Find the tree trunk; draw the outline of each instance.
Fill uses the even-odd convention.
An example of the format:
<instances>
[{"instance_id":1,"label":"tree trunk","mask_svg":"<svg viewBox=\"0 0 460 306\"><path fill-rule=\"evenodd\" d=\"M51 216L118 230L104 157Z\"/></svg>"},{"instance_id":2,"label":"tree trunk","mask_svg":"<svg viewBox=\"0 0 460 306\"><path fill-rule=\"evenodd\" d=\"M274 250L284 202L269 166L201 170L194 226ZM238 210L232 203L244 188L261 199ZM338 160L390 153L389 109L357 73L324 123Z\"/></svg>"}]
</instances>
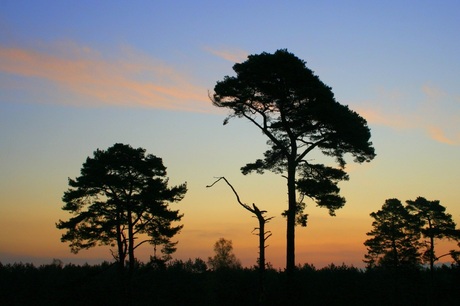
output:
<instances>
[{"instance_id":1,"label":"tree trunk","mask_svg":"<svg viewBox=\"0 0 460 306\"><path fill-rule=\"evenodd\" d=\"M133 229L132 214L131 210L128 210L128 246L129 266L129 275L133 275L132 274L134 270L135 261L134 252L134 236Z\"/></svg>"},{"instance_id":2,"label":"tree trunk","mask_svg":"<svg viewBox=\"0 0 460 306\"><path fill-rule=\"evenodd\" d=\"M286 271L288 275L291 275L295 269L295 224L296 210L297 206L296 199L295 173L296 168L293 162L288 162L288 175L287 179L288 193L288 202L287 223L287 227L286 262Z\"/></svg>"},{"instance_id":3,"label":"tree trunk","mask_svg":"<svg viewBox=\"0 0 460 306\"><path fill-rule=\"evenodd\" d=\"M395 238L392 238L392 243L393 261L393 266L394 268L398 268L399 266L399 256L396 245L396 241Z\"/></svg>"},{"instance_id":4,"label":"tree trunk","mask_svg":"<svg viewBox=\"0 0 460 306\"><path fill-rule=\"evenodd\" d=\"M258 215L259 223L259 271L262 276L265 270L265 231L264 229L265 221L262 216L260 218Z\"/></svg>"},{"instance_id":5,"label":"tree trunk","mask_svg":"<svg viewBox=\"0 0 460 306\"><path fill-rule=\"evenodd\" d=\"M128 290L129 285L126 281L125 267L126 251L126 241L123 235L122 228L122 212L118 211L117 216L117 223L116 227L117 235L118 259L118 267L120 287L121 288L120 293L121 294L120 298L123 302L123 304L129 305L130 301L129 292L129 288Z\"/></svg>"},{"instance_id":6,"label":"tree trunk","mask_svg":"<svg viewBox=\"0 0 460 306\"><path fill-rule=\"evenodd\" d=\"M434 237L432 220L429 217L428 219L428 223L430 242L430 249L429 253L430 267L430 272L432 280L433 280L434 274L434 263L435 259L434 254Z\"/></svg>"},{"instance_id":7,"label":"tree trunk","mask_svg":"<svg viewBox=\"0 0 460 306\"><path fill-rule=\"evenodd\" d=\"M258 299L259 305L264 305L265 303L265 279L264 281L265 275L265 224L266 220L265 220L260 212L257 215L259 222L259 295L259 301Z\"/></svg>"},{"instance_id":8,"label":"tree trunk","mask_svg":"<svg viewBox=\"0 0 460 306\"><path fill-rule=\"evenodd\" d=\"M430 265L431 277L433 277L434 273L434 263L435 259L434 252L434 238L432 234L430 237Z\"/></svg>"},{"instance_id":9,"label":"tree trunk","mask_svg":"<svg viewBox=\"0 0 460 306\"><path fill-rule=\"evenodd\" d=\"M132 301L132 281L135 263L134 250L134 234L132 218L132 212L129 207L127 211L128 229L128 271L125 286L126 297L125 304L131 305Z\"/></svg>"},{"instance_id":10,"label":"tree trunk","mask_svg":"<svg viewBox=\"0 0 460 306\"><path fill-rule=\"evenodd\" d=\"M117 237L118 259L118 267L120 272L122 272L124 268L125 256L125 251L123 243L122 233L121 226L121 220L120 213L117 213L117 226L116 224Z\"/></svg>"}]
</instances>

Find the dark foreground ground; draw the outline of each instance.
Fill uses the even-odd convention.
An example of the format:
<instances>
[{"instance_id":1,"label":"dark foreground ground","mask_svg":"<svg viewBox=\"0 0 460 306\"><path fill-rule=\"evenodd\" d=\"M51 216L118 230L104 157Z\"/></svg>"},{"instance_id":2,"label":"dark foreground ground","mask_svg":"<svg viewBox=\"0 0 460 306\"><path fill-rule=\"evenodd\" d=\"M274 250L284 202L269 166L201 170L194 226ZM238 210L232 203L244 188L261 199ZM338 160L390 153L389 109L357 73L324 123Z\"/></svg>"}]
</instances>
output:
<instances>
[{"instance_id":1,"label":"dark foreground ground","mask_svg":"<svg viewBox=\"0 0 460 306\"><path fill-rule=\"evenodd\" d=\"M94 266L63 265L55 263L38 267L28 264L0 265L0 305L238 305L259 305L259 271L252 269L213 271L204 271L190 268L178 263L164 268L142 265L135 270L129 285L127 280L122 281L115 266L108 263ZM265 277L265 292L263 305L460 305L460 268L444 266L436 269L433 276L426 270L395 273L386 271L363 271L352 267L332 265L318 270L311 266L306 265L294 273L293 282L288 286L284 271L268 270Z\"/></svg>"}]
</instances>

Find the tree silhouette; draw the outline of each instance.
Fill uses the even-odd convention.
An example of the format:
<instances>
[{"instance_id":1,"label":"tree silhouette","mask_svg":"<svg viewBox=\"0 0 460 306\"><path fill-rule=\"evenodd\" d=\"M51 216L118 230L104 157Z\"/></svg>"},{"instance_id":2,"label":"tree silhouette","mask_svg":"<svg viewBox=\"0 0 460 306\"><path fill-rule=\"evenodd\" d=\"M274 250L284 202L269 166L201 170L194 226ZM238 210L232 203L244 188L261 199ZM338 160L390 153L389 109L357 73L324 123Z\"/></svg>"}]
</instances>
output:
<instances>
[{"instance_id":1,"label":"tree silhouette","mask_svg":"<svg viewBox=\"0 0 460 306\"><path fill-rule=\"evenodd\" d=\"M64 194L62 199L65 203L62 209L74 215L67 221L60 220L56 225L58 229L66 230L61 239L62 242L70 242L71 251L76 253L83 249L87 249L98 245L107 245L116 246L116 250L113 254L119 265L120 270L124 267L126 257L128 257L128 265L131 273L135 264L134 250L144 243L161 244L169 246L171 238L180 231L183 225L173 226L173 222L180 221L182 216L177 210L168 209L168 203L182 200L187 190L185 183L168 189L168 180L162 159L150 154L145 155L145 149L139 148L135 149L128 145L118 143L105 150L96 150L93 157L88 157L82 167L80 176L74 180L69 178L69 188ZM142 234L148 235L145 239L138 241Z\"/></svg>"},{"instance_id":2,"label":"tree silhouette","mask_svg":"<svg viewBox=\"0 0 460 306\"><path fill-rule=\"evenodd\" d=\"M249 56L248 60L233 66L236 76L227 76L216 84L211 98L215 106L231 109L231 114L225 119L224 125L233 117L246 118L267 136L269 148L264 154L264 158L248 164L241 169L244 175L252 172L263 173L266 169L281 174L287 179L288 199L288 208L285 214L287 218L287 230L286 269L289 274L295 269L295 224L306 225L307 215L303 213L303 197L307 196L313 199L319 206L328 208L331 215L345 204L345 199L339 196L338 182L349 178L343 170L346 163L344 155L349 152L358 163L372 160L375 155L370 138L370 131L365 120L352 110L336 101L330 87L326 86L311 70L306 67L306 63L286 50L278 50L274 54L264 53ZM334 168L319 164L314 164L305 157L316 149L336 159L340 168ZM297 198L297 190L300 198Z\"/></svg>"},{"instance_id":3,"label":"tree silhouette","mask_svg":"<svg viewBox=\"0 0 460 306\"><path fill-rule=\"evenodd\" d=\"M238 194L233 186L229 182L225 177L220 177L212 184L205 187L211 187L221 180L224 180L230 188L231 188L237 199L237 202L244 208L255 215L257 218L259 223L259 227L254 229L258 231L259 241L259 257L258 262L259 266L259 270L262 274L265 269L265 247L266 249L265 243L267 239L271 236L271 231L265 232L265 225L268 221L272 219L273 217L266 218L265 215L266 211L264 210L261 211L253 202L252 208L248 205L242 202Z\"/></svg>"},{"instance_id":4,"label":"tree silhouette","mask_svg":"<svg viewBox=\"0 0 460 306\"><path fill-rule=\"evenodd\" d=\"M421 263L420 255L418 249L420 245L419 241L420 235L417 226L417 219L409 213L398 199L387 199L382 207L379 211L369 214L374 220L372 224L373 228L367 235L372 237L364 242L368 252L365 256L365 261L370 269L377 266L392 269L404 267L414 268L419 266Z\"/></svg>"},{"instance_id":5,"label":"tree silhouette","mask_svg":"<svg viewBox=\"0 0 460 306\"><path fill-rule=\"evenodd\" d=\"M233 252L233 246L231 240L227 240L221 237L214 245L214 251L215 255L208 258L208 263L209 267L213 270L228 269L234 269L241 268L241 262L238 260Z\"/></svg>"},{"instance_id":6,"label":"tree silhouette","mask_svg":"<svg viewBox=\"0 0 460 306\"><path fill-rule=\"evenodd\" d=\"M422 197L417 197L416 200L407 200L407 210L418 219L418 224L423 237L428 238L427 249L423 255L423 259L430 264L430 270L433 271L434 266L434 262L438 260L435 253L435 239L445 239L443 238L460 240L459 231L455 229L456 225L450 214L446 213L446 208L440 204L439 200L430 201Z\"/></svg>"},{"instance_id":7,"label":"tree silhouette","mask_svg":"<svg viewBox=\"0 0 460 306\"><path fill-rule=\"evenodd\" d=\"M270 231L265 231L265 224L274 217L267 218L264 216L266 212L265 210L260 210L253 202L252 208L248 205L242 202L236 190L225 177L220 177L212 184L205 187L211 187L221 180L224 180L227 184L232 190L236 197L238 203L244 208L255 215L257 218L259 223L259 227L254 229L258 231L257 235L259 236L259 256L258 260L259 280L259 302L263 303L265 296L264 276L266 263L265 262L265 243L268 238L272 235Z\"/></svg>"}]
</instances>

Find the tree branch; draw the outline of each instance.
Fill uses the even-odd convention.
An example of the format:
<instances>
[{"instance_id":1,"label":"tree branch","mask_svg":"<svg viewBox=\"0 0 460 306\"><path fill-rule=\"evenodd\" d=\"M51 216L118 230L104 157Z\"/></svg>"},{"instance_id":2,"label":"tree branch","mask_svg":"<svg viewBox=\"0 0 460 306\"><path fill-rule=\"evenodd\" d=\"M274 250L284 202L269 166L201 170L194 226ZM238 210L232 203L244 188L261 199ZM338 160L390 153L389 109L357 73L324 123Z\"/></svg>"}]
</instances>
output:
<instances>
[{"instance_id":1,"label":"tree branch","mask_svg":"<svg viewBox=\"0 0 460 306\"><path fill-rule=\"evenodd\" d=\"M240 205L249 211L255 214L256 214L256 211L252 209L246 204L242 203L238 194L234 188L228 181L225 177L219 177L215 182L210 185L205 186L208 188L212 187L218 182L223 179L232 190L235 195L237 200Z\"/></svg>"}]
</instances>

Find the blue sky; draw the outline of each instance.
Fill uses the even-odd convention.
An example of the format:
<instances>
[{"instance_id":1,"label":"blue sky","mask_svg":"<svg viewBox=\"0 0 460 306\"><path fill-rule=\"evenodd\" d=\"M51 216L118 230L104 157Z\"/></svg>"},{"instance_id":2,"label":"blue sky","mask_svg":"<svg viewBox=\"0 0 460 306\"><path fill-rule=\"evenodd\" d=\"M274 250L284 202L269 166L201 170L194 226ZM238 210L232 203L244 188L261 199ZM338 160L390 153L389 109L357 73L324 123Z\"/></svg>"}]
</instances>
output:
<instances>
[{"instance_id":1,"label":"blue sky","mask_svg":"<svg viewBox=\"0 0 460 306\"><path fill-rule=\"evenodd\" d=\"M53 225L60 218L69 218L60 210L62 193L67 189L67 177L76 177L85 158L98 148L104 149L117 142L128 143L163 158L173 185L188 181L189 193L177 206L185 215L177 256L181 258L210 256L213 242L222 237L233 240L235 251L247 266L256 262L256 237L250 234L255 222L236 203L225 185L205 189L215 176L225 175L249 202L255 202L276 217L269 225L274 234L267 253L268 260L281 267L284 263L284 221L280 215L286 205L285 181L272 174L241 176L239 167L262 156L266 139L249 123L236 119L226 126L221 125L226 113L213 107L208 98L216 82L232 72L233 63L245 60L246 55L286 48L307 62L307 66L332 88L338 101L349 106L368 120L378 158L369 164L349 166L351 180L340 185L348 203L333 220L310 202L308 209L311 217L309 227L297 230L297 261L321 265L333 262L360 265L365 251L362 245L371 226L370 212L378 210L387 198L396 197L403 201L419 196L440 200L458 223L460 219L460 169L458 157L460 152L460 74L459 3L455 1L263 1L2 1L0 5L0 261L30 260L47 262L56 257L70 261L110 258L108 250L103 248L74 255L59 241L60 233ZM142 256L148 258L150 250L146 247Z\"/></svg>"}]
</instances>

